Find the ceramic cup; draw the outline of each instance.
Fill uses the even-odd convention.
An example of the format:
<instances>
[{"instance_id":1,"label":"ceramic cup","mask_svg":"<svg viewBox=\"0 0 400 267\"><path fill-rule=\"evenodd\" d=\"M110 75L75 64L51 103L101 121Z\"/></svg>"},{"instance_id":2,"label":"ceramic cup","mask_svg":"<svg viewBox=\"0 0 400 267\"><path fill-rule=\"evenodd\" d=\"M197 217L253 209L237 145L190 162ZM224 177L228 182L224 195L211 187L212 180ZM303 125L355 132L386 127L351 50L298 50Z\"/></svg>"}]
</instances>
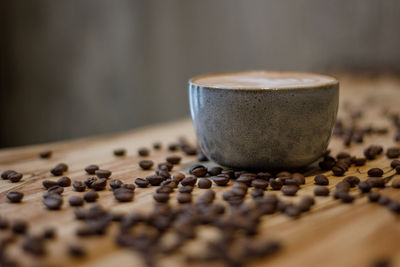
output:
<instances>
[{"instance_id":1,"label":"ceramic cup","mask_svg":"<svg viewBox=\"0 0 400 267\"><path fill-rule=\"evenodd\" d=\"M339 91L339 84L336 78L324 75L294 72L247 71L243 72L209 74L195 77L189 80L189 100L192 119L199 144L205 155L217 163L223 166L241 169L295 169L306 166L318 159L326 149L333 130L338 107Z\"/></svg>"}]
</instances>

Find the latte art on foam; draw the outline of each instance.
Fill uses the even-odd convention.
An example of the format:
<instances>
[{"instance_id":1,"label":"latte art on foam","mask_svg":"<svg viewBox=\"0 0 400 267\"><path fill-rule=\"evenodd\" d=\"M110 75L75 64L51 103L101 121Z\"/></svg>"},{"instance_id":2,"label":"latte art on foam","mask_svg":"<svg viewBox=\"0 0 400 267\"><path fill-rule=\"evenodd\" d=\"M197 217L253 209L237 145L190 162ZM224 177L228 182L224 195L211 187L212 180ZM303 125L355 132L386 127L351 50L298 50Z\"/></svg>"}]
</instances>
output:
<instances>
[{"instance_id":1,"label":"latte art on foam","mask_svg":"<svg viewBox=\"0 0 400 267\"><path fill-rule=\"evenodd\" d=\"M319 86L327 85L337 83L337 80L329 76L308 73L288 72L279 72L257 71L250 71L248 72L225 73L206 75L197 77L191 80L191 83L201 86L224 89L280 89L301 88Z\"/></svg>"}]
</instances>

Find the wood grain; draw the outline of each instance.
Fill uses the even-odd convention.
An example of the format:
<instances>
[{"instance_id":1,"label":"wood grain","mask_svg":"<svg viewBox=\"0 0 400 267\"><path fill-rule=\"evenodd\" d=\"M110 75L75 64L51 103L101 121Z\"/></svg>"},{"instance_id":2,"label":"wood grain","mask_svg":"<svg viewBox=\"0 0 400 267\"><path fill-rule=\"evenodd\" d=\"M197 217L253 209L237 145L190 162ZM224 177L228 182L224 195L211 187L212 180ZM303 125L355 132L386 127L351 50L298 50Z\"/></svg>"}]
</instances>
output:
<instances>
[{"instance_id":1,"label":"wood grain","mask_svg":"<svg viewBox=\"0 0 400 267\"><path fill-rule=\"evenodd\" d=\"M72 191L70 187L65 190L62 211L48 211L43 208L42 197L43 189L41 183L44 179L57 180L48 172L56 163L63 162L69 164L69 171L65 174L73 180L82 180L87 176L83 170L86 165L94 163L113 172L112 178L120 179L127 183L133 183L135 178L148 176L153 171L144 171L139 168L136 150L141 147L151 147L152 142L161 141L165 147L159 151L151 151L150 158L156 162L165 161L165 157L173 153L166 151L166 145L177 140L181 135L186 137L192 142L196 142L190 119L186 120L163 124L119 134L95 137L55 143L0 150L0 171L11 169L24 173L23 181L14 184L4 180L0 180L0 215L10 219L23 218L30 222L30 231L37 234L47 226L57 227L58 238L48 244L48 255L42 258L30 256L22 252L19 240L9 248L10 255L20 261L22 266L144 266L140 258L133 252L116 246L113 242L117 226L113 225L106 236L78 239L74 234L79 222L74 220L73 209L69 207L67 201L70 196L81 194ZM360 197L356 190L351 193L358 197L353 204L342 204L331 197L317 197L315 206L296 221L281 214L264 216L261 227L262 236L280 239L285 247L279 254L272 257L252 262L249 266L345 266L368 266L380 257L389 257L393 266L400 266L400 219L378 204L370 204L365 197ZM333 137L330 145L333 155L342 150L360 157L367 144L380 144L387 148L395 145L391 123L384 114L389 110L393 112L400 112L400 80L389 76L381 76L373 78L341 75L341 100L339 118L346 118L348 113L361 108L365 111L359 125L389 126L392 130L386 135L374 135L366 137L364 144L355 144L348 148L344 148L340 139ZM128 203L116 203L111 191L101 191L98 203L108 209L127 213L136 210L145 211L152 208L154 188L136 189L134 202ZM345 175L356 175L365 181L369 167L382 167L385 171L385 177L395 173L390 168L390 160L383 156L362 167L352 167ZM315 164L308 168L306 182L296 197L281 197L287 200L297 202L302 195L311 195L314 189L313 178L316 173L321 173ZM67 245L83 242L89 253L84 260L71 259L66 253ZM199 250L202 245L202 240L213 236L212 230L203 227L199 230L200 240L188 245L187 250ZM11 190L23 191L25 195L23 202L19 204L9 204L4 195ZM160 260L160 266L186 266L179 254ZM175 152L183 157L182 164L174 169L187 171L190 166L196 162L195 157L183 156L182 152ZM385 195L400 201L400 191L389 187L380 191ZM112 152L116 148L125 147L129 153L124 157L115 157ZM39 159L38 153L47 149L54 151L51 159ZM331 172L326 172L330 180L329 188L333 188L343 178L331 176ZM218 194L217 199L221 202L221 193L227 188L213 187ZM10 232L0 230L0 238L6 237ZM195 197L202 191L197 187L194 192ZM270 192L281 196L281 192ZM209 161L208 166L215 165ZM171 201L175 204L174 196Z\"/></svg>"}]
</instances>

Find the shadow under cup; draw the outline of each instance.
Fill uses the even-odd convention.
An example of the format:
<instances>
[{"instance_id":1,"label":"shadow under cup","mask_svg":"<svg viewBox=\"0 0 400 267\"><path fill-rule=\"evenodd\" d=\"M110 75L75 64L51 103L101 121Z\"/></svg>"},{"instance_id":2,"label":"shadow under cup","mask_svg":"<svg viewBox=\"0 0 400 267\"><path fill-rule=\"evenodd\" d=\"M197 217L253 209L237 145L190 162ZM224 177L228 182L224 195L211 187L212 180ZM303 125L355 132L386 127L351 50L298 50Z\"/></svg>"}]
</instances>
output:
<instances>
[{"instance_id":1,"label":"shadow under cup","mask_svg":"<svg viewBox=\"0 0 400 267\"><path fill-rule=\"evenodd\" d=\"M217 163L223 166L241 169L252 169L265 170L296 169L307 166L320 157L327 148L336 119L339 95L339 83L333 78L335 82L316 86L310 86L291 88L266 89L248 88L218 88L218 86L208 86L197 83L196 78L189 80L189 100L192 119L199 144L205 155Z\"/></svg>"}]
</instances>

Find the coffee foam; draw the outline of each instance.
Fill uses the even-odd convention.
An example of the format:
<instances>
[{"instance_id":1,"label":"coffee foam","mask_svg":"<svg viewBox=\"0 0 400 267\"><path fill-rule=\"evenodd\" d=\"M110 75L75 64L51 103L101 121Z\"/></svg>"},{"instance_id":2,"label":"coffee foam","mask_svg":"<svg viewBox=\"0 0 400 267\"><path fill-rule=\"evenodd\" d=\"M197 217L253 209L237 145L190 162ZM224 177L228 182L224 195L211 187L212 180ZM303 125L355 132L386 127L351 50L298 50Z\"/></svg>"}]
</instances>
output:
<instances>
[{"instance_id":1,"label":"coffee foam","mask_svg":"<svg viewBox=\"0 0 400 267\"><path fill-rule=\"evenodd\" d=\"M227 89L291 89L323 86L337 83L336 79L332 77L318 74L294 72L280 72L258 71L248 71L246 72L220 73L200 76L193 78L190 82L195 85L214 88Z\"/></svg>"}]
</instances>

